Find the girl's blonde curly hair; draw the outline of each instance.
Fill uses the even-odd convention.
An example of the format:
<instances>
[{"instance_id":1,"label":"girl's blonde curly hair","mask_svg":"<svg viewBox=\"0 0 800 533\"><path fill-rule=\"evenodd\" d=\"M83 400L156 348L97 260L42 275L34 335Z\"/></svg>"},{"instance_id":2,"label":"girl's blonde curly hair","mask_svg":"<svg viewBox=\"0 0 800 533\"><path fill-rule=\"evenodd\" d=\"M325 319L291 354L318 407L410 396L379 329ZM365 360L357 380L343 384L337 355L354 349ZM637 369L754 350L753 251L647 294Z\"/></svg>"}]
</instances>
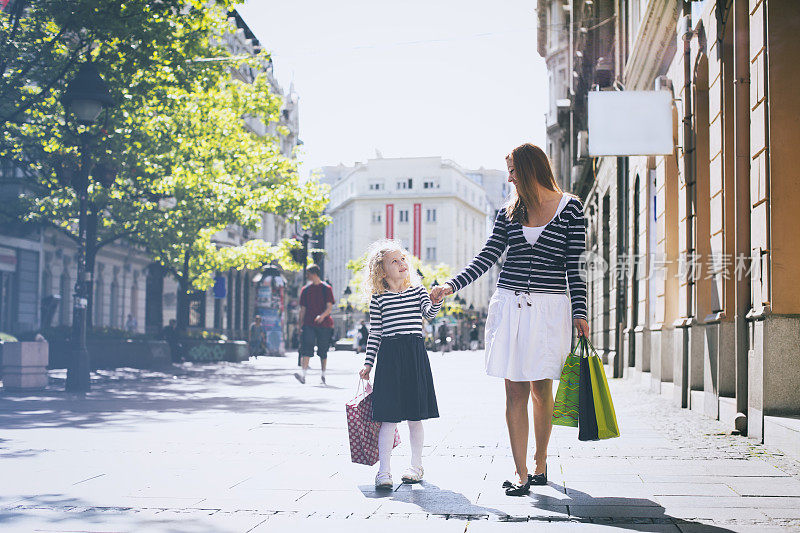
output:
<instances>
[{"instance_id":1,"label":"girl's blonde curly hair","mask_svg":"<svg viewBox=\"0 0 800 533\"><path fill-rule=\"evenodd\" d=\"M412 286L421 285L421 279L409 261L409 254L399 241L390 239L382 239L370 245L363 270L363 283L361 289L361 296L364 303L369 303L372 296L386 292L389 288L386 277L383 260L388 253L397 251L403 254L408 264L408 276L402 288L404 290Z\"/></svg>"}]
</instances>

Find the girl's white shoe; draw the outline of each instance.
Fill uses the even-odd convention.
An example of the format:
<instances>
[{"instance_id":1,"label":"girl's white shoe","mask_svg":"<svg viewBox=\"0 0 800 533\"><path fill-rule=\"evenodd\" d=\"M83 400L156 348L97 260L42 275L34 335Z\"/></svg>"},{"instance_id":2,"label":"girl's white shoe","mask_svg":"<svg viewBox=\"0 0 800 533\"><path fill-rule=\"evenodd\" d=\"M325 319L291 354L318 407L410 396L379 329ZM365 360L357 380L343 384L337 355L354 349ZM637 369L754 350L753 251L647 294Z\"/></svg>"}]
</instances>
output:
<instances>
[{"instance_id":1,"label":"girl's white shoe","mask_svg":"<svg viewBox=\"0 0 800 533\"><path fill-rule=\"evenodd\" d=\"M390 473L386 472L378 472L375 479L375 488L380 489L389 489L393 488L393 483L392 478Z\"/></svg>"},{"instance_id":2,"label":"girl's white shoe","mask_svg":"<svg viewBox=\"0 0 800 533\"><path fill-rule=\"evenodd\" d=\"M411 465L404 473L401 478L404 483L418 483L422 481L424 473L423 467L420 466L416 467Z\"/></svg>"}]
</instances>

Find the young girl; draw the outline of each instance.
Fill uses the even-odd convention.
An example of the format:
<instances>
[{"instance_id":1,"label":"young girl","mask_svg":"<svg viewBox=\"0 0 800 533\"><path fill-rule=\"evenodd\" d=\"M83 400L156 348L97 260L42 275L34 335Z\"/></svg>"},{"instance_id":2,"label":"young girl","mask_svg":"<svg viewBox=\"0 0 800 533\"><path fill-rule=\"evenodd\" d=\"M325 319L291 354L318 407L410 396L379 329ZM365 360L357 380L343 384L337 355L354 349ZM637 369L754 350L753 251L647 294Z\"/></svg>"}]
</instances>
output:
<instances>
[{"instance_id":1,"label":"young girl","mask_svg":"<svg viewBox=\"0 0 800 533\"><path fill-rule=\"evenodd\" d=\"M417 483L423 479L422 455L424 434L421 420L439 417L429 360L422 337L422 318L432 319L441 308L443 297L434 304L416 274L409 268L403 248L396 241L382 240L373 244L365 266L364 298L368 299L371 324L366 351L366 362L359 376L368 380L373 366L377 362L373 391L373 420L382 422L378 437L379 457L379 469L375 481L376 488L393 488L390 462L397 422L408 421L412 453L411 465L402 476L402 482Z\"/></svg>"}]
</instances>

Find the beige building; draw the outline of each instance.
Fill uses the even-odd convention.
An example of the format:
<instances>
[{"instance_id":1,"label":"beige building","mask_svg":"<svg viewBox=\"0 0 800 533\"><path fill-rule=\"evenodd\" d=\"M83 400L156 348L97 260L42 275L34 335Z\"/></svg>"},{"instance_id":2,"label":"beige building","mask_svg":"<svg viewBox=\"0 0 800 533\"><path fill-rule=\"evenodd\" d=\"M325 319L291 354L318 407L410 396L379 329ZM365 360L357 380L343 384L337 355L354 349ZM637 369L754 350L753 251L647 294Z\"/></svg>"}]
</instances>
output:
<instances>
[{"instance_id":1,"label":"beige building","mask_svg":"<svg viewBox=\"0 0 800 533\"><path fill-rule=\"evenodd\" d=\"M574 190L584 198L589 226L589 248L609 266L590 279L590 321L594 342L613 366L615 375L643 380L655 391L673 398L677 404L719 419L754 438L781 444L790 453L800 454L800 435L792 429L791 418L800 415L800 289L797 283L800 243L794 230L800 221L800 190L792 171L800 165L796 119L800 106L796 96L800 75L795 67L800 48L795 33L800 24L800 3L788 0L733 0L729 2L681 2L674 0L573 0L562 30L572 29L575 93L562 123L576 147L585 131L588 90L663 90L672 92L674 153L667 156L591 158L576 149L570 162ZM565 2L539 0L540 15ZM549 50L548 31L539 30L539 50ZM608 57L613 57L611 79L607 78Z\"/></svg>"},{"instance_id":2,"label":"beige building","mask_svg":"<svg viewBox=\"0 0 800 533\"><path fill-rule=\"evenodd\" d=\"M444 263L450 266L454 274L464 267L482 247L486 239L494 204L498 202L498 171L481 169L474 171L465 170L452 161L438 157L417 157L413 158L378 158L350 167L324 167L322 180L331 183L331 200L327 211L334 221L326 230L325 241L328 254L326 274L331 281L337 298L341 297L351 277L346 267L347 262L362 255L371 243L382 238L393 238L401 241L406 248L426 263ZM488 274L459 294L477 310L487 307L492 280ZM483 186L484 178L492 191L489 195Z\"/></svg>"}]
</instances>

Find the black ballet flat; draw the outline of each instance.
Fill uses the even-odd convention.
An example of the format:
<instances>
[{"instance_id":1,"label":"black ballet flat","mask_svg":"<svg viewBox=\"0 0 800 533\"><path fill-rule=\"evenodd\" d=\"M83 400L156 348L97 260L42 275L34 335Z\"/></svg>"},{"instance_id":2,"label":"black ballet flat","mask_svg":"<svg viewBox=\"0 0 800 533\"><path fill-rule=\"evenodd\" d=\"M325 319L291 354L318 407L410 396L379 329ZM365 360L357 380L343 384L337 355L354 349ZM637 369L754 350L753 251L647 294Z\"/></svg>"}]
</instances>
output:
<instances>
[{"instance_id":1,"label":"black ballet flat","mask_svg":"<svg viewBox=\"0 0 800 533\"><path fill-rule=\"evenodd\" d=\"M547 485L548 481L547 478L547 467L546 465L545 472L541 474L531 475L529 473L529 481L531 485Z\"/></svg>"},{"instance_id":2,"label":"black ballet flat","mask_svg":"<svg viewBox=\"0 0 800 533\"><path fill-rule=\"evenodd\" d=\"M530 494L531 479L530 475L527 480L524 484L512 483L511 486L505 489L505 494L508 496L522 496Z\"/></svg>"}]
</instances>

